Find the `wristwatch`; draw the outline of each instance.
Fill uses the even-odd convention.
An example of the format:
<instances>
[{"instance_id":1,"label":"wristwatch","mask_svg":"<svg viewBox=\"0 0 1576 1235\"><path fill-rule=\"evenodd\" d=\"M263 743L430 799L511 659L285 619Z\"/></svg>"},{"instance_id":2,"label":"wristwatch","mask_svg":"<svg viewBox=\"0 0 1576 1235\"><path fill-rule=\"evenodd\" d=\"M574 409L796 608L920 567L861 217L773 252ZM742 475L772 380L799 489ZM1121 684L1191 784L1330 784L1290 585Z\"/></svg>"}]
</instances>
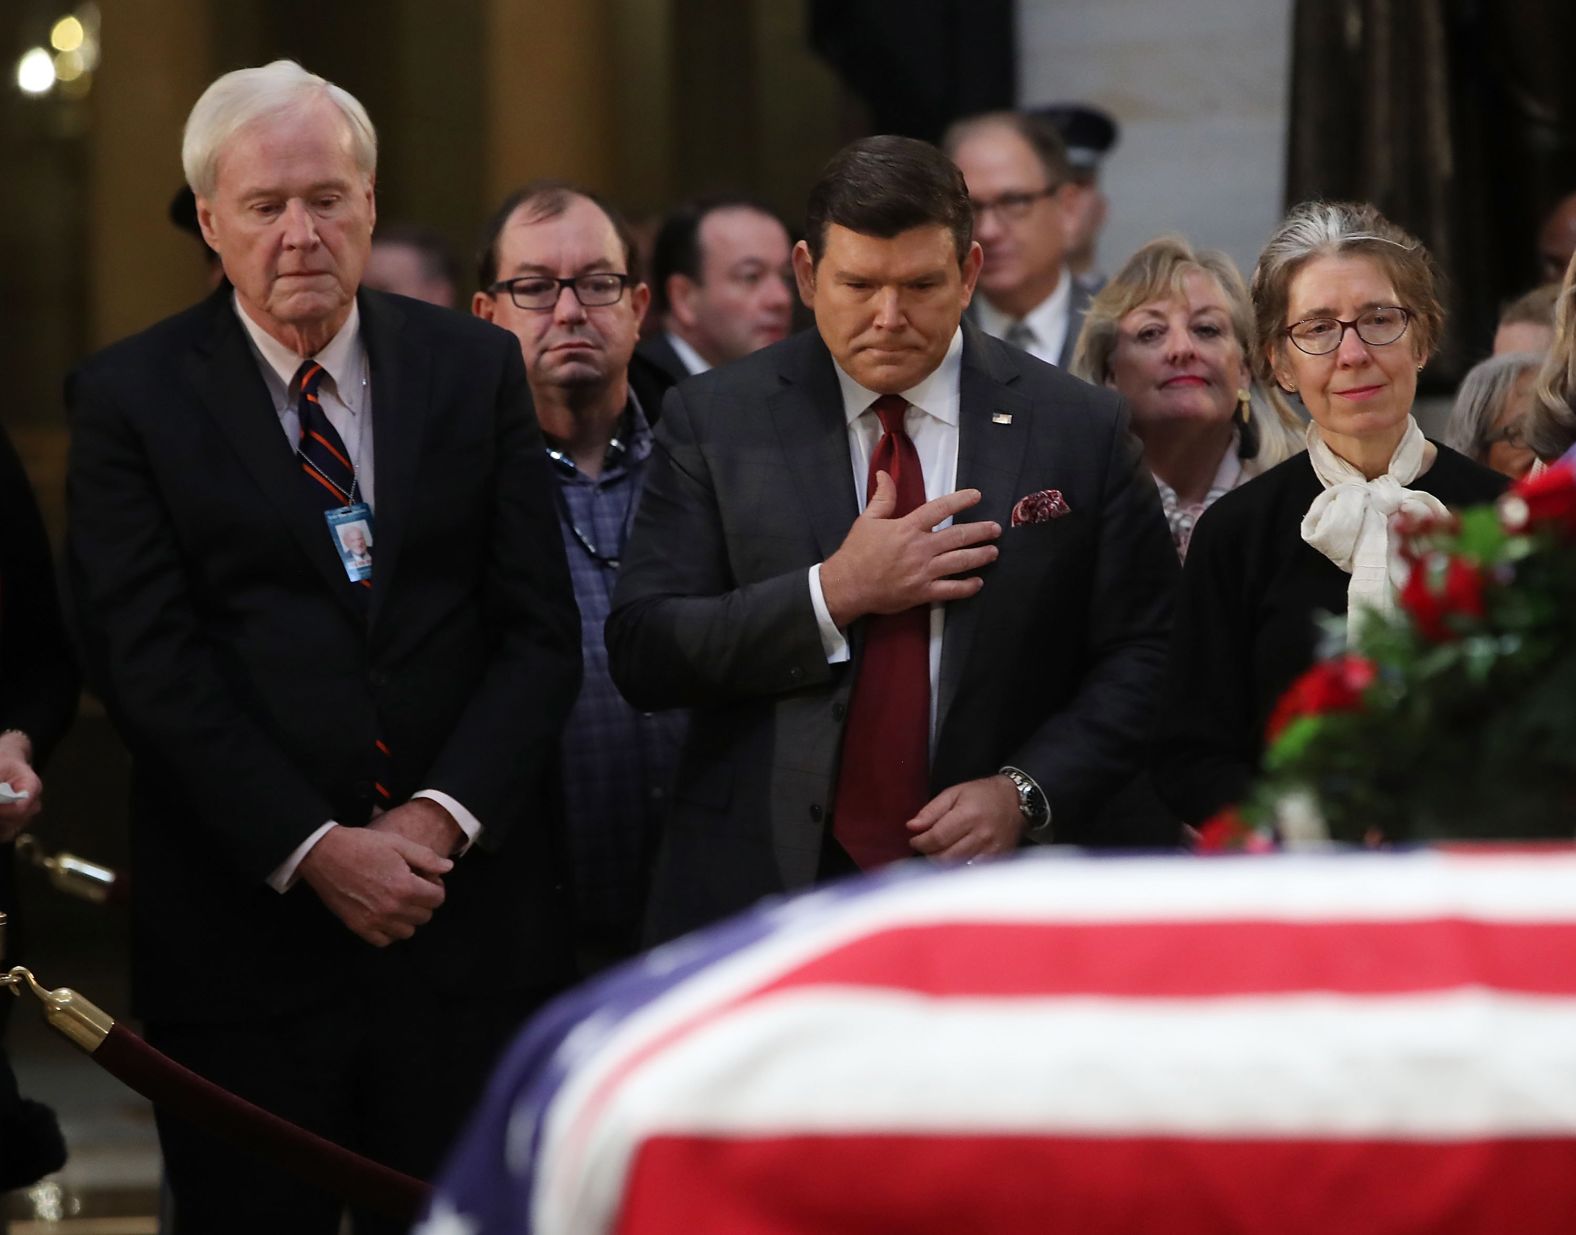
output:
<instances>
[{"instance_id":1,"label":"wristwatch","mask_svg":"<svg viewBox=\"0 0 1576 1235\"><path fill-rule=\"evenodd\" d=\"M1019 768L1005 765L998 771L1012 782L1018 792L1019 808L1025 820L1025 838L1041 844L1050 840L1052 816L1050 806L1043 792L1035 781Z\"/></svg>"}]
</instances>

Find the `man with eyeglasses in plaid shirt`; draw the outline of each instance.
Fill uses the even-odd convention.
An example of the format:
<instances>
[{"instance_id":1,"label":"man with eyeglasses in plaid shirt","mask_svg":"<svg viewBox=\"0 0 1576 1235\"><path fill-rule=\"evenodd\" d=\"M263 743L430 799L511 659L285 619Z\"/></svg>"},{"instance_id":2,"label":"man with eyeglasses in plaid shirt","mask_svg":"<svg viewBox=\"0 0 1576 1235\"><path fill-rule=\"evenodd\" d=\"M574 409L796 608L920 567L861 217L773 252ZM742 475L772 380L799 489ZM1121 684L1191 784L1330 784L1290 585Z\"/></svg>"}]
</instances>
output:
<instances>
[{"instance_id":1,"label":"man with eyeglasses in plaid shirt","mask_svg":"<svg viewBox=\"0 0 1576 1235\"><path fill-rule=\"evenodd\" d=\"M650 301L628 225L615 210L590 192L562 182L541 180L513 193L494 214L486 233L471 310L517 336L555 478L559 518L581 620L585 678L564 732L562 760L564 809L575 877L576 933L582 966L592 970L636 951L655 837L663 817L684 728L682 712L641 713L624 701L609 677L603 631L618 566L641 493L652 444L651 427L671 378L633 351Z\"/></svg>"}]
</instances>

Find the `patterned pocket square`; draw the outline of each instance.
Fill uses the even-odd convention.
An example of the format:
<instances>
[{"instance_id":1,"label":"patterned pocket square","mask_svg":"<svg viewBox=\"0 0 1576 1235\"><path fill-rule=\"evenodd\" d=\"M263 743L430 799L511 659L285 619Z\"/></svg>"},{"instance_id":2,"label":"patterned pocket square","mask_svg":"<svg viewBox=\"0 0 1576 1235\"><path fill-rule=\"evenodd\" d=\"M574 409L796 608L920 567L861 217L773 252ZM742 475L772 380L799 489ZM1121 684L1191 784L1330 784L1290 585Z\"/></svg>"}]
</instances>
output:
<instances>
[{"instance_id":1,"label":"patterned pocket square","mask_svg":"<svg viewBox=\"0 0 1576 1235\"><path fill-rule=\"evenodd\" d=\"M1011 526L1016 527L1033 524L1045 523L1070 513L1070 508L1058 489L1047 489L1021 498L1012 510Z\"/></svg>"}]
</instances>

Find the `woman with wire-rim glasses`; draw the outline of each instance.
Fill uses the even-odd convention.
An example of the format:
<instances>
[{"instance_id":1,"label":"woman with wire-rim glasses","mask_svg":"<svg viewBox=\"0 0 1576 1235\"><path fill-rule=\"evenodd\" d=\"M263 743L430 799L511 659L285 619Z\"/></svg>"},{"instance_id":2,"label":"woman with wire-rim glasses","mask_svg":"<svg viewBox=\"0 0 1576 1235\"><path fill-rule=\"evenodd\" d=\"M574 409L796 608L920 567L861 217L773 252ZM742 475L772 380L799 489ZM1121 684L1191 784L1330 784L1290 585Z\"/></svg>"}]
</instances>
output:
<instances>
[{"instance_id":1,"label":"woman with wire-rim glasses","mask_svg":"<svg viewBox=\"0 0 1576 1235\"><path fill-rule=\"evenodd\" d=\"M1265 722L1280 694L1316 658L1322 614L1342 617L1349 638L1370 611L1393 611L1398 581L1391 560L1392 516L1442 515L1447 508L1491 501L1507 480L1423 435L1412 415L1419 373L1439 342L1444 318L1433 260L1421 243L1366 204L1313 202L1294 208L1262 251L1250 288L1255 318L1254 365L1259 374L1299 400L1309 415L1306 450L1219 499L1201 518L1193 535L1179 596L1164 733L1157 747L1155 778L1163 798L1191 825L1243 798L1259 766Z\"/></svg>"}]
</instances>

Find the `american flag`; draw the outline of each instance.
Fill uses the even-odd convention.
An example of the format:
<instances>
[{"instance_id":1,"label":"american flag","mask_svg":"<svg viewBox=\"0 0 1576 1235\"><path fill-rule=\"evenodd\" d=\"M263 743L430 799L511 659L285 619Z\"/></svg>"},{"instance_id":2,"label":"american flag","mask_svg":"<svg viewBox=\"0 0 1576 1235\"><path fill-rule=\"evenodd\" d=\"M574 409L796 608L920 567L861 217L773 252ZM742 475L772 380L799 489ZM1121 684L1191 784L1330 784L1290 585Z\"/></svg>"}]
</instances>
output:
<instances>
[{"instance_id":1,"label":"american flag","mask_svg":"<svg viewBox=\"0 0 1576 1235\"><path fill-rule=\"evenodd\" d=\"M563 998L529 1026L505 1060L445 1172L419 1235L780 1235L1076 1232L1080 1234L1567 1235L1576 1229L1576 852L1536 849L1198 858L1088 858L1040 854L953 870L905 869L788 899L668 946Z\"/></svg>"}]
</instances>

